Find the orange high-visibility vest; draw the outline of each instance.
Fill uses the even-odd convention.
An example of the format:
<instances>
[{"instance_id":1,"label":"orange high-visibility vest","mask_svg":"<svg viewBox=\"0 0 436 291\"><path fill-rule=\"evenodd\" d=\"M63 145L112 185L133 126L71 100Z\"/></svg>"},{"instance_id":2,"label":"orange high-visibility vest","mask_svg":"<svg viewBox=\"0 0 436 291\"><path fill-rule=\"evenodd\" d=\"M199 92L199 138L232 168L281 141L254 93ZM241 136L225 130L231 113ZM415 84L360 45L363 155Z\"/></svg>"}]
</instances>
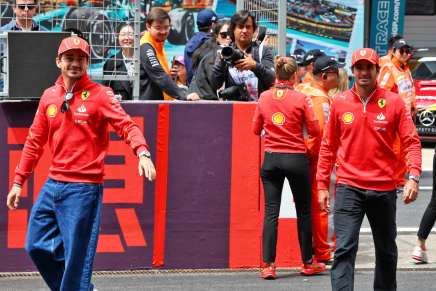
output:
<instances>
[{"instance_id":1,"label":"orange high-visibility vest","mask_svg":"<svg viewBox=\"0 0 436 291\"><path fill-rule=\"evenodd\" d=\"M413 79L409 68L406 64L402 65L394 58L392 58L391 62L386 63L381 69L378 78L378 82L381 87L393 92L398 93L402 97L406 104L409 109L413 112L416 107L416 97L415 88L413 83Z\"/></svg>"}]
</instances>

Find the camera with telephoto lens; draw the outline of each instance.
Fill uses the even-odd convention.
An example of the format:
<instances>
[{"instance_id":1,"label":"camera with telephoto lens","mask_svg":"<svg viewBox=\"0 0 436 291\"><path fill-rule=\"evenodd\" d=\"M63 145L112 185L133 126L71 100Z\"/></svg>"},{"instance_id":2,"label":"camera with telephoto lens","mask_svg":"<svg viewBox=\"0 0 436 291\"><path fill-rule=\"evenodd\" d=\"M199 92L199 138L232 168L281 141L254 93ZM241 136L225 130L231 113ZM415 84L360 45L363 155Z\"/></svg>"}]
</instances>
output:
<instances>
[{"instance_id":1,"label":"camera with telephoto lens","mask_svg":"<svg viewBox=\"0 0 436 291\"><path fill-rule=\"evenodd\" d=\"M250 101L250 97L247 89L244 83L239 85L235 85L224 89L218 92L218 97L221 99L231 101Z\"/></svg>"},{"instance_id":2,"label":"camera with telephoto lens","mask_svg":"<svg viewBox=\"0 0 436 291\"><path fill-rule=\"evenodd\" d=\"M237 48L233 48L229 46L228 47L224 47L221 51L221 56L222 54L223 59L226 63L230 65L234 65L237 61L245 58L245 56L243 52Z\"/></svg>"}]
</instances>

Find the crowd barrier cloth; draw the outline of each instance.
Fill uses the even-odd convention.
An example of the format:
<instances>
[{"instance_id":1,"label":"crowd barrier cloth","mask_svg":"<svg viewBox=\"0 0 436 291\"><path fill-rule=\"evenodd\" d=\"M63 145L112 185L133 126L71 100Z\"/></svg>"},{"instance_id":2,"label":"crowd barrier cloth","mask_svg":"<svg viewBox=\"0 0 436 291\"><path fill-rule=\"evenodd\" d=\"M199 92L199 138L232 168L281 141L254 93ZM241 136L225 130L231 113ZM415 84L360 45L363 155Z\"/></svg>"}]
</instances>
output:
<instances>
[{"instance_id":1,"label":"crowd barrier cloth","mask_svg":"<svg viewBox=\"0 0 436 291\"><path fill-rule=\"evenodd\" d=\"M118 270L152 268L174 269L179 268L234 268L259 267L262 261L261 246L263 215L263 192L259 177L262 155L260 139L251 132L251 124L255 103L196 103L122 103L125 109L138 124L147 138L156 167L157 179L151 184L137 174L137 159L130 148L112 131L106 160L102 217L96 258L94 270ZM6 199L27 133L37 107L37 101L0 103L0 258L0 272L13 272L34 271L35 267L25 252L24 247L27 222L32 205L47 177L50 158L47 146L33 174L23 188L23 194L18 210L11 211L6 208ZM289 189L285 187L283 204L280 216L277 261L278 266L292 267L301 264L297 237L295 212L293 208Z\"/></svg>"}]
</instances>

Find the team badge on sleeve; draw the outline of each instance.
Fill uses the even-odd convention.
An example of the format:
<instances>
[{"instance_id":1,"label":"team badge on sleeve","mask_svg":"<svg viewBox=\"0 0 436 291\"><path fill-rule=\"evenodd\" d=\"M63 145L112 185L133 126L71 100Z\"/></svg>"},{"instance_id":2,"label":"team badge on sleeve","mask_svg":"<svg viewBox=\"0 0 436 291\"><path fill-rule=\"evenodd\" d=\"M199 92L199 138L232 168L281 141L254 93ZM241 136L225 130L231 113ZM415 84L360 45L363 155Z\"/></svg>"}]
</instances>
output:
<instances>
[{"instance_id":1,"label":"team badge on sleeve","mask_svg":"<svg viewBox=\"0 0 436 291\"><path fill-rule=\"evenodd\" d=\"M273 124L281 126L282 125L285 123L285 117L283 113L281 112L277 112L272 115L272 120Z\"/></svg>"},{"instance_id":2,"label":"team badge on sleeve","mask_svg":"<svg viewBox=\"0 0 436 291\"><path fill-rule=\"evenodd\" d=\"M381 109L385 107L386 103L386 100L382 98L380 98L377 103L379 107L380 109L381 107Z\"/></svg>"},{"instance_id":3,"label":"team badge on sleeve","mask_svg":"<svg viewBox=\"0 0 436 291\"><path fill-rule=\"evenodd\" d=\"M349 124L353 123L354 119L354 117L353 113L349 112L347 112L342 115L342 120L344 123L345 124Z\"/></svg>"},{"instance_id":4,"label":"team badge on sleeve","mask_svg":"<svg viewBox=\"0 0 436 291\"><path fill-rule=\"evenodd\" d=\"M58 109L57 111L57 106L54 104L50 104L47 108L46 113L49 118L53 118L56 116Z\"/></svg>"}]
</instances>

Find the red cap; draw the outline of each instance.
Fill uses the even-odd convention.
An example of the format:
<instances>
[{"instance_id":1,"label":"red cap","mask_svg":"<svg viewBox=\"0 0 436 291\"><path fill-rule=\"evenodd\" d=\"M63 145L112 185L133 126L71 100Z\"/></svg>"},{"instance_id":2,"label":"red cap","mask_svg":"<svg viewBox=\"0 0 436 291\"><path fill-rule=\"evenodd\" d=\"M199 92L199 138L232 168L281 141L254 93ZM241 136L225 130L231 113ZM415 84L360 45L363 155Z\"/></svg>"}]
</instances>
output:
<instances>
[{"instance_id":1,"label":"red cap","mask_svg":"<svg viewBox=\"0 0 436 291\"><path fill-rule=\"evenodd\" d=\"M72 36L64 39L62 41L59 47L58 52L58 56L59 56L67 51L72 50L76 50L74 49L80 50L86 54L89 58L89 46L88 42L81 38L76 36Z\"/></svg>"},{"instance_id":2,"label":"red cap","mask_svg":"<svg viewBox=\"0 0 436 291\"><path fill-rule=\"evenodd\" d=\"M378 65L379 63L379 59L378 55L375 50L374 50L370 48L360 48L353 53L352 58L352 64L350 65L354 66L357 62L362 60L366 60L370 62L375 65Z\"/></svg>"}]
</instances>

